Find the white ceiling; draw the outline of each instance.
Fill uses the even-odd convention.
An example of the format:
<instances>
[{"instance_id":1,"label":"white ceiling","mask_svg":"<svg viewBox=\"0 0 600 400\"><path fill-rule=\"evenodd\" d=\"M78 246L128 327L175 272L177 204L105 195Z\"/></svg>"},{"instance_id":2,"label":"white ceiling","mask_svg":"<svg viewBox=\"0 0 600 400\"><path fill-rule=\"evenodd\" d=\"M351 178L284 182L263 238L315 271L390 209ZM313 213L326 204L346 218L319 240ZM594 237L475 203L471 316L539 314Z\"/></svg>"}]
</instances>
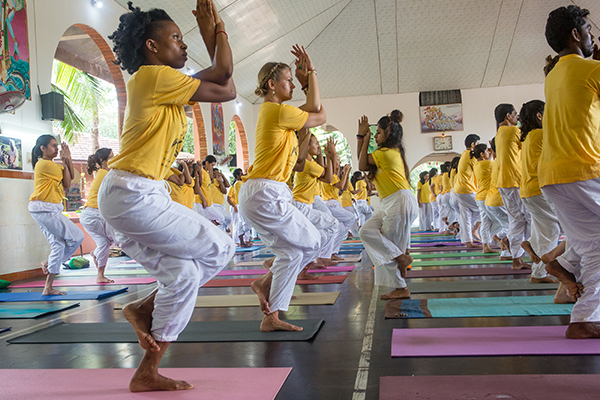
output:
<instances>
[{"instance_id":1,"label":"white ceiling","mask_svg":"<svg viewBox=\"0 0 600 400\"><path fill-rule=\"evenodd\" d=\"M257 74L263 64L270 61L293 63L293 57L289 51L294 43L305 44L318 71L322 97L328 98L515 85L541 83L544 77L542 70L546 56L553 53L545 41L544 28L548 13L555 8L572 3L590 9L594 35L599 37L600 0L561 1L557 0L268 0L214 0L226 25L235 60L234 77L239 95L252 102L259 100L253 93L256 86ZM155 7L165 9L182 30L190 58L189 67L196 69L210 65L208 57L191 12L195 0L134 0L133 4L145 10ZM114 0L125 8L128 0ZM301 92L297 88L294 99L301 99Z\"/></svg>"}]
</instances>

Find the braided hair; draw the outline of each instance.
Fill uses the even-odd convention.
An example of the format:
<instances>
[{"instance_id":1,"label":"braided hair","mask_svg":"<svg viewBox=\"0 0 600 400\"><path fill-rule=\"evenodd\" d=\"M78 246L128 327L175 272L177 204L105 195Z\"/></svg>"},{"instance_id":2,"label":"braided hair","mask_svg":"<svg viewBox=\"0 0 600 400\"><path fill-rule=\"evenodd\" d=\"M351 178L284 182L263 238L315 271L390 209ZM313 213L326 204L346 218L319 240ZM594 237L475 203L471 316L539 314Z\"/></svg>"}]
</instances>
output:
<instances>
[{"instance_id":1,"label":"braided hair","mask_svg":"<svg viewBox=\"0 0 600 400\"><path fill-rule=\"evenodd\" d=\"M151 9L148 11L143 11L138 7L133 7L132 1L128 1L128 7L131 12L120 15L120 22L118 28L108 38L112 40L114 45L113 50L116 57L115 63L132 75L146 62L144 52L145 44L148 39L157 39L159 30L163 27L165 21L173 21L167 13L161 9Z\"/></svg>"},{"instance_id":2,"label":"braided hair","mask_svg":"<svg viewBox=\"0 0 600 400\"><path fill-rule=\"evenodd\" d=\"M260 70L258 76L258 85L255 91L255 95L260 97L264 97L269 91L268 81L271 79L278 82L285 70L291 70L289 66L285 63L273 62L267 62Z\"/></svg>"},{"instance_id":3,"label":"braided hair","mask_svg":"<svg viewBox=\"0 0 600 400\"><path fill-rule=\"evenodd\" d=\"M96 153L89 156L87 162L87 171L90 176L96 171L99 170L103 162L107 160L110 156L112 149L108 148L100 148Z\"/></svg>"}]
</instances>

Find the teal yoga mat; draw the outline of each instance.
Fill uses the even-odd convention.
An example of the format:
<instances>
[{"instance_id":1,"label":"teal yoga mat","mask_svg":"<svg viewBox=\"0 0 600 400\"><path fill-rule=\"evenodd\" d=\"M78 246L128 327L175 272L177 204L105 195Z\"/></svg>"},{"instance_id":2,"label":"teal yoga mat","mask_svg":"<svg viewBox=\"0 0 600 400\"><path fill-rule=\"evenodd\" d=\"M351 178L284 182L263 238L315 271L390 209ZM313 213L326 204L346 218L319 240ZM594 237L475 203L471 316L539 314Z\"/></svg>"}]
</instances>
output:
<instances>
[{"instance_id":1,"label":"teal yoga mat","mask_svg":"<svg viewBox=\"0 0 600 400\"><path fill-rule=\"evenodd\" d=\"M0 303L0 319L28 319L35 318L65 310L79 306L81 303L61 302L49 304L31 303L24 304L22 303Z\"/></svg>"},{"instance_id":2,"label":"teal yoga mat","mask_svg":"<svg viewBox=\"0 0 600 400\"><path fill-rule=\"evenodd\" d=\"M476 292L499 291L522 291L545 290L556 290L558 287L558 283L541 283L533 284L529 282L529 279L498 279L485 281L481 280L471 281L449 281L445 282L441 281L431 282L409 282L408 288L412 294L427 293L445 293Z\"/></svg>"},{"instance_id":3,"label":"teal yoga mat","mask_svg":"<svg viewBox=\"0 0 600 400\"><path fill-rule=\"evenodd\" d=\"M570 315L574 304L554 304L552 295L536 296L487 297L475 298L451 298L415 300L411 299L398 299L387 301L385 308L385 318L458 318L481 317L528 316L563 315Z\"/></svg>"},{"instance_id":4,"label":"teal yoga mat","mask_svg":"<svg viewBox=\"0 0 600 400\"><path fill-rule=\"evenodd\" d=\"M117 290L105 290L83 291L78 292L74 291L68 291L66 295L49 295L45 296L40 292L18 292L0 293L0 302L19 302L42 301L53 301L76 300L98 300L122 293L128 290L128 286Z\"/></svg>"},{"instance_id":5,"label":"teal yoga mat","mask_svg":"<svg viewBox=\"0 0 600 400\"><path fill-rule=\"evenodd\" d=\"M512 264L512 260L502 261L497 258L478 258L474 259L472 258L470 259L457 259L445 260L423 261L413 261L410 266L417 267L446 266L474 265L485 264ZM528 258L523 260L527 262L531 262Z\"/></svg>"}]
</instances>

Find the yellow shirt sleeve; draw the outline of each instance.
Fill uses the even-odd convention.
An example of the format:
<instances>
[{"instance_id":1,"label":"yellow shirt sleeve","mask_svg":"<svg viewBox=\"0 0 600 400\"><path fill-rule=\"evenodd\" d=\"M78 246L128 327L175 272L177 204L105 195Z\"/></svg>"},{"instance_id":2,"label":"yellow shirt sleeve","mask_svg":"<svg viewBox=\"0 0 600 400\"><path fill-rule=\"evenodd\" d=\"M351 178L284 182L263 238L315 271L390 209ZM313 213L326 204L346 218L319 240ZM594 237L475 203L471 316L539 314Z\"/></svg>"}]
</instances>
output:
<instances>
[{"instance_id":1,"label":"yellow shirt sleeve","mask_svg":"<svg viewBox=\"0 0 600 400\"><path fill-rule=\"evenodd\" d=\"M102 182L108 171L104 169L99 169L96 173L91 185L87 200L84 208L88 207L97 209L98 205L97 201L98 191Z\"/></svg>"},{"instance_id":2,"label":"yellow shirt sleeve","mask_svg":"<svg viewBox=\"0 0 600 400\"><path fill-rule=\"evenodd\" d=\"M446 194L450 192L451 188L451 186L448 172L442 174L442 184L443 188L442 190L442 194Z\"/></svg>"},{"instance_id":3,"label":"yellow shirt sleeve","mask_svg":"<svg viewBox=\"0 0 600 400\"><path fill-rule=\"evenodd\" d=\"M477 160L475 158L471 158L470 150L465 150L462 154L458 166L458 171L456 175L456 179L454 187L454 192L458 194L469 194L477 192L477 185L475 175L473 169L474 164Z\"/></svg>"},{"instance_id":4,"label":"yellow shirt sleeve","mask_svg":"<svg viewBox=\"0 0 600 400\"><path fill-rule=\"evenodd\" d=\"M334 200L340 200L339 189L333 185L341 181L336 174L334 174L331 184L326 184L328 183L321 182L321 186L322 192L321 196L323 201Z\"/></svg>"},{"instance_id":5,"label":"yellow shirt sleeve","mask_svg":"<svg viewBox=\"0 0 600 400\"><path fill-rule=\"evenodd\" d=\"M195 202L194 185L192 184L184 184L182 188L183 189L183 193L184 205L192 210Z\"/></svg>"},{"instance_id":6,"label":"yellow shirt sleeve","mask_svg":"<svg viewBox=\"0 0 600 400\"><path fill-rule=\"evenodd\" d=\"M342 207L350 207L353 205L352 202L352 195L353 194L350 192L354 190L350 181L348 184L347 190L342 193L341 198L341 203Z\"/></svg>"},{"instance_id":7,"label":"yellow shirt sleeve","mask_svg":"<svg viewBox=\"0 0 600 400\"><path fill-rule=\"evenodd\" d=\"M398 149L390 148L382 148L373 152L372 156L378 169L374 181L374 183L380 198L384 198L394 193L399 190L411 190L406 177L402 158Z\"/></svg>"},{"instance_id":8,"label":"yellow shirt sleeve","mask_svg":"<svg viewBox=\"0 0 600 400\"><path fill-rule=\"evenodd\" d=\"M170 195L173 201L183 205L185 205L183 189L183 186L180 186L170 181L167 176L167 183L169 184L171 191L170 190ZM169 174L169 176L173 175L173 174L178 176L181 175L181 171L175 168L171 168L170 170L171 174Z\"/></svg>"},{"instance_id":9,"label":"yellow shirt sleeve","mask_svg":"<svg viewBox=\"0 0 600 400\"><path fill-rule=\"evenodd\" d=\"M239 205L239 201L238 199L239 193L239 189L241 182L242 181L236 181L230 188L227 195L235 205Z\"/></svg>"},{"instance_id":10,"label":"yellow shirt sleeve","mask_svg":"<svg viewBox=\"0 0 600 400\"><path fill-rule=\"evenodd\" d=\"M476 177L477 181L477 191L475 196L475 200L478 201L485 200L488 192L490 188L491 181L492 165L494 163L490 160L482 160L475 163L474 168L474 173Z\"/></svg>"},{"instance_id":11,"label":"yellow shirt sleeve","mask_svg":"<svg viewBox=\"0 0 600 400\"><path fill-rule=\"evenodd\" d=\"M535 129L529 132L525 140L522 144L522 177L520 191L520 198L527 198L543 194L542 193L538 178L538 165L542 149L542 143L543 133L542 129Z\"/></svg>"},{"instance_id":12,"label":"yellow shirt sleeve","mask_svg":"<svg viewBox=\"0 0 600 400\"><path fill-rule=\"evenodd\" d=\"M361 179L356 182L356 186L355 190L360 190L360 192L355 195L355 199L360 200L366 200L367 198L367 186L365 181Z\"/></svg>"},{"instance_id":13,"label":"yellow shirt sleeve","mask_svg":"<svg viewBox=\"0 0 600 400\"><path fill-rule=\"evenodd\" d=\"M213 204L212 193L210 186L212 184L209 172L202 168L202 184L200 188L202 193L203 194L205 198L207 203L207 207L209 207Z\"/></svg>"},{"instance_id":14,"label":"yellow shirt sleeve","mask_svg":"<svg viewBox=\"0 0 600 400\"><path fill-rule=\"evenodd\" d=\"M34 170L34 191L28 200L33 201L40 201L54 203L62 203L64 197L63 176L64 167L49 160L39 159L36 164Z\"/></svg>"},{"instance_id":15,"label":"yellow shirt sleeve","mask_svg":"<svg viewBox=\"0 0 600 400\"><path fill-rule=\"evenodd\" d=\"M322 176L325 169L315 161L311 160L307 160L305 163L304 168L302 172L296 172L294 181L293 194L295 200L303 203L310 204L314 203L315 196L318 178Z\"/></svg>"},{"instance_id":16,"label":"yellow shirt sleeve","mask_svg":"<svg viewBox=\"0 0 600 400\"><path fill-rule=\"evenodd\" d=\"M500 194L498 188L497 184L499 171L499 163L495 160L492 164L492 169L490 183L490 187L487 194L485 201L486 206L496 207L503 206L503 202Z\"/></svg>"},{"instance_id":17,"label":"yellow shirt sleeve","mask_svg":"<svg viewBox=\"0 0 600 400\"><path fill-rule=\"evenodd\" d=\"M498 187L503 188L520 187L521 181L521 143L520 139L521 133L518 127L514 126L509 127L505 126L501 126L498 130L496 137L497 161L499 164Z\"/></svg>"}]
</instances>

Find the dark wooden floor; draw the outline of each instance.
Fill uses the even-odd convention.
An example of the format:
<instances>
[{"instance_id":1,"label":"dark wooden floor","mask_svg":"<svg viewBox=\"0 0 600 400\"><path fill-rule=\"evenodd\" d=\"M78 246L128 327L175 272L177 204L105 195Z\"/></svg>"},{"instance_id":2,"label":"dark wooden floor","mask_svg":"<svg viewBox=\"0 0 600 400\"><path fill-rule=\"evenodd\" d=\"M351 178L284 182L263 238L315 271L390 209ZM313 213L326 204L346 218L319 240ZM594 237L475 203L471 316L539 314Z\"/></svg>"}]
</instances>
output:
<instances>
[{"instance_id":1,"label":"dark wooden floor","mask_svg":"<svg viewBox=\"0 0 600 400\"><path fill-rule=\"evenodd\" d=\"M294 367L276 399L280 400L309 399L352 399L373 289L372 267L365 252L363 259L343 284L299 286L297 290L309 292L324 291L340 291L341 295L334 306L292 306L284 317L290 319L324 318L326 322L312 341L304 342L171 344L163 360L161 367ZM367 400L379 399L379 378L383 376L412 375L543 374L600 374L600 356L465 357L391 358L391 337L393 328L408 328L479 326L565 325L569 317L468 318L405 320L385 320L383 315L384 301L378 300L377 305L366 395ZM33 345L7 344L5 338L30 329L37 329L61 322L124 322L123 315L113 307L146 295L155 285L130 286L128 293L100 301L82 301L80 307L34 320L0 320L0 327L12 326L12 332L0 336L0 369L35 368L136 368L144 351L136 344L47 344ZM236 308L195 309L192 320L260 320L263 316L258 308L240 307ZM413 298L544 295L553 293L543 291L530 292L510 292L422 295L414 295ZM251 294L251 288L202 288L199 295L222 294ZM479 279L514 279L512 276L474 278ZM69 288L69 290L99 290L93 287ZM387 288L380 288L380 293L384 293ZM600 398L596 392L591 398Z\"/></svg>"}]
</instances>

